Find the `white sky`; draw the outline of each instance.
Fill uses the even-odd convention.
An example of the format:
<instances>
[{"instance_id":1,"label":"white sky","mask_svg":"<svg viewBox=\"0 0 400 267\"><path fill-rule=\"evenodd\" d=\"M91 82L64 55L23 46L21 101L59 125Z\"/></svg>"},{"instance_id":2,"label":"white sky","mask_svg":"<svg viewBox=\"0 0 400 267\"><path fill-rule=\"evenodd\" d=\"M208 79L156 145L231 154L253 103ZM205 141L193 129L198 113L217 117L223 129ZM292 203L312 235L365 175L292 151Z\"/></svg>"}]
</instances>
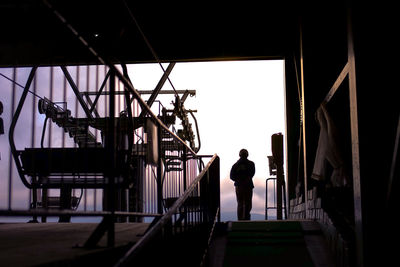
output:
<instances>
[{"instance_id":1,"label":"white sky","mask_svg":"<svg viewBox=\"0 0 400 267\"><path fill-rule=\"evenodd\" d=\"M201 141L201 149L198 154L218 154L221 160L221 213L236 212L236 202L233 183L229 178L230 167L237 161L239 150L245 147L249 152L249 159L255 162L256 172L254 179L255 185L252 213L265 214L265 180L269 174L267 156L272 154L271 149L271 135L280 132L284 133L284 60L271 60L267 61L233 61L213 62L177 63L169 76L176 89L195 89L197 93L195 98L188 98L185 104L185 108L198 110L196 115L199 125ZM129 72L133 85L138 89L153 89L162 75L162 71L159 65L155 64L130 65ZM172 89L167 82L162 90ZM163 101L166 105L173 100L172 96L168 97L172 100Z\"/></svg>"}]
</instances>

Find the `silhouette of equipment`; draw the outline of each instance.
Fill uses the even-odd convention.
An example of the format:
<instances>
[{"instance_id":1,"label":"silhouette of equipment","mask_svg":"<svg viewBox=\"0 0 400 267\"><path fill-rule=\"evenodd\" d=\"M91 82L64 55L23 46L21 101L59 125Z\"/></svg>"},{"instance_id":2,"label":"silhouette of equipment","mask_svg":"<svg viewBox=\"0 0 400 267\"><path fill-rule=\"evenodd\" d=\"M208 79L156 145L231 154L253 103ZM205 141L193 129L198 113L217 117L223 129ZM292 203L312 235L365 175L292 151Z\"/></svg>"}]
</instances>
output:
<instances>
[{"instance_id":1,"label":"silhouette of equipment","mask_svg":"<svg viewBox=\"0 0 400 267\"><path fill-rule=\"evenodd\" d=\"M32 190L32 209L56 207L65 210L77 209L80 199L75 197L72 190L77 189L103 189L103 210L127 210L126 197L121 189L129 189L129 210L141 212L139 204L141 200L140 184L143 174L143 167L147 164L158 166L162 161L164 166L163 172L184 171L186 147L184 142L188 141L192 150L197 152L200 148L200 140L197 121L193 114L194 110L185 110L184 103L187 97L195 95L195 90L180 91L183 95L179 98L178 91L174 91L175 97L174 109L170 110L163 108L157 118L168 127L175 124L177 116L182 122L182 129L177 133L183 142L177 142L169 131L155 124L152 116L147 116L142 112L139 116L134 116L129 105L117 115L106 114L101 118L96 108L99 97L104 96L109 97L110 113L112 96L124 95L126 103L131 103L133 99L127 91L103 91L108 78L110 87L115 76L108 72L101 87L97 92L80 92L77 86L66 68L61 66L64 75L76 97L76 103L80 105L85 114L84 118L72 116L66 102L54 102L46 98L40 98L37 106L39 114L45 115L41 139L40 147L32 147L19 150L15 147L14 132L37 68L32 69L27 81L11 122L9 137L11 151L21 180L26 187ZM75 147L52 147L50 140L49 147L45 147L45 137L47 126L49 120L61 128L75 143ZM193 117L197 130L198 147L196 147L192 126L189 122L188 113ZM60 189L60 197L48 197L48 189ZM146 140L136 134L137 129L147 134ZM153 103L158 93L166 93L158 89L157 94L150 90ZM71 216L61 216L60 221L68 222ZM166 151L178 152L182 156L174 156ZM93 102L89 96L94 94L96 98ZM159 211L162 211L162 204L158 202ZM138 137L139 141L133 142L134 136ZM163 181L160 181L160 192ZM42 196L38 195L41 188Z\"/></svg>"},{"instance_id":2,"label":"silhouette of equipment","mask_svg":"<svg viewBox=\"0 0 400 267\"><path fill-rule=\"evenodd\" d=\"M268 217L268 209L276 209L276 217L279 221L283 219L283 208L284 210L285 218L287 218L286 204L285 185L283 165L283 135L280 133L276 133L271 136L271 144L272 156L268 156L269 166L269 172L271 176L276 176L276 178L268 178L266 181L266 220ZM275 180L276 182L274 195L276 196L276 206L272 207L268 207L268 182L271 180Z\"/></svg>"}]
</instances>

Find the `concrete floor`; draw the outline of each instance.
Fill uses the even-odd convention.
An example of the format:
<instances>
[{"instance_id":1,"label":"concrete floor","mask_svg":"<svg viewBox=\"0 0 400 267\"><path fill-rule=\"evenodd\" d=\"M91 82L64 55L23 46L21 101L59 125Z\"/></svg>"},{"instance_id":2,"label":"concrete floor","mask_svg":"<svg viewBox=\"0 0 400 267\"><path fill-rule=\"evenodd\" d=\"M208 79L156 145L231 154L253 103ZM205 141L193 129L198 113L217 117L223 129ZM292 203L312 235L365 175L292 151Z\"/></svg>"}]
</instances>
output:
<instances>
[{"instance_id":1,"label":"concrete floor","mask_svg":"<svg viewBox=\"0 0 400 267\"><path fill-rule=\"evenodd\" d=\"M107 240L104 236L95 249L88 249L82 248L82 246L98 224L93 223L15 223L5 223L0 225L0 266L32 266L73 259L79 257L93 253L100 252L107 249L106 245ZM145 223L115 223L116 247L125 245L136 242L145 231L150 224Z\"/></svg>"}]
</instances>

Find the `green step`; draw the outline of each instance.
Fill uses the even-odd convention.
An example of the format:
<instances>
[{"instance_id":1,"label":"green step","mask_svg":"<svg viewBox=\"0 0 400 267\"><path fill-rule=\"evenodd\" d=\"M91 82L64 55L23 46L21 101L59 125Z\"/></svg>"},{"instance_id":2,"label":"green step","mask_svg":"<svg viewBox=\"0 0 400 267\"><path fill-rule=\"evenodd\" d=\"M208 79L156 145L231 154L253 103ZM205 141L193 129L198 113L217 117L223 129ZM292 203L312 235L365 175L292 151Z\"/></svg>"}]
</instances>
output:
<instances>
[{"instance_id":1,"label":"green step","mask_svg":"<svg viewBox=\"0 0 400 267\"><path fill-rule=\"evenodd\" d=\"M227 234L227 243L223 267L249 266L247 267L268 266L313 266L312 260L309 254L304 240L303 229L300 222L296 221L242 221L231 223Z\"/></svg>"},{"instance_id":2,"label":"green step","mask_svg":"<svg viewBox=\"0 0 400 267\"><path fill-rule=\"evenodd\" d=\"M232 222L231 229L229 230L234 231L248 231L252 232L256 231L265 231L269 232L278 231L287 231L294 232L292 231L302 232L302 227L299 221L294 221L247 221L245 222Z\"/></svg>"}]
</instances>

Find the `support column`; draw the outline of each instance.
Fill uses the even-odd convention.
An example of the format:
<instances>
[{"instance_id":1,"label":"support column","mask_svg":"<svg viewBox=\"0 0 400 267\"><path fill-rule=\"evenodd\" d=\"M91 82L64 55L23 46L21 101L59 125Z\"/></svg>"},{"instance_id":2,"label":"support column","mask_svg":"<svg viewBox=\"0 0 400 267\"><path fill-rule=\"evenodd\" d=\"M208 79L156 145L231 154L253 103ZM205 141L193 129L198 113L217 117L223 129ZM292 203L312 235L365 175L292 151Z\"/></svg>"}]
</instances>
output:
<instances>
[{"instance_id":1,"label":"support column","mask_svg":"<svg viewBox=\"0 0 400 267\"><path fill-rule=\"evenodd\" d=\"M115 243L115 224L114 226L115 218L114 214L115 212L115 198L116 194L115 181L115 175L114 171L116 170L116 144L115 109L115 73L111 70L109 92L110 92L109 105L109 125L107 141L105 148L109 156L110 154L111 169L107 171L107 176L109 180L108 191L108 207L111 212L111 216L108 225L108 229L107 244L109 247L113 247Z\"/></svg>"},{"instance_id":2,"label":"support column","mask_svg":"<svg viewBox=\"0 0 400 267\"><path fill-rule=\"evenodd\" d=\"M305 218L307 218L308 202L307 195L308 197L308 183L307 178L308 180L307 169L307 159L306 138L306 126L305 107L305 103L304 82L304 76L303 55L303 49L302 30L302 26L300 22L300 69L301 91L301 108L302 128L302 132L303 154L303 159L304 181L304 196L306 215L305 213Z\"/></svg>"},{"instance_id":3,"label":"support column","mask_svg":"<svg viewBox=\"0 0 400 267\"><path fill-rule=\"evenodd\" d=\"M352 167L353 185L354 207L355 232L356 244L356 254L357 266L363 266L363 236L361 192L361 185L359 151L358 120L357 99L356 77L355 62L352 27L350 10L349 9L348 18L348 49L349 79L349 89L350 111L351 134L352 154Z\"/></svg>"},{"instance_id":4,"label":"support column","mask_svg":"<svg viewBox=\"0 0 400 267\"><path fill-rule=\"evenodd\" d=\"M163 214L162 197L163 199L162 188L162 176L163 172L162 159L162 128L159 126L157 126L157 138L156 142L158 142L157 148L158 150L157 170L157 211L159 214ZM154 139L153 142L155 141Z\"/></svg>"}]
</instances>

